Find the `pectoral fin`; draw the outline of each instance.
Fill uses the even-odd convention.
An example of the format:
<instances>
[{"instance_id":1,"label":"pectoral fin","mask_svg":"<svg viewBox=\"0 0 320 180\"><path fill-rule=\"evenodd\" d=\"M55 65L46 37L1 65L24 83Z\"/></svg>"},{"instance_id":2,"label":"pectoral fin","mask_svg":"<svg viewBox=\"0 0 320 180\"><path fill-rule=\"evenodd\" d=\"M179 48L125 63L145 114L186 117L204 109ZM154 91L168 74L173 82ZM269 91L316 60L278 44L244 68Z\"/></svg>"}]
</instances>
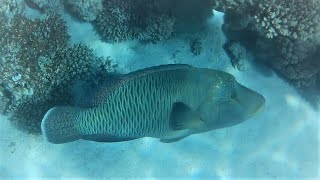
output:
<instances>
[{"instance_id":1,"label":"pectoral fin","mask_svg":"<svg viewBox=\"0 0 320 180\"><path fill-rule=\"evenodd\" d=\"M170 121L170 127L172 130L176 130L193 129L198 128L202 126L204 122L202 120L199 113L198 112L193 110L189 107L183 103L179 102L178 102L174 104L171 112Z\"/></svg>"}]
</instances>

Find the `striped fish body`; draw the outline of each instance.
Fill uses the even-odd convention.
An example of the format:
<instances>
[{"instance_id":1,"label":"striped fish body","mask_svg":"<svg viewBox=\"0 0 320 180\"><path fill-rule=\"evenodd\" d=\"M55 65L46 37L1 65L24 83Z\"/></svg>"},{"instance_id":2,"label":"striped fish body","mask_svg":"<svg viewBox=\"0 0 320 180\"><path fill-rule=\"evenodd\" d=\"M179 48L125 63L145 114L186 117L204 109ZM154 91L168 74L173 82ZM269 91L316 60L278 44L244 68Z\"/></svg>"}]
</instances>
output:
<instances>
[{"instance_id":1,"label":"striped fish body","mask_svg":"<svg viewBox=\"0 0 320 180\"><path fill-rule=\"evenodd\" d=\"M174 103L181 102L195 110L203 100L204 94L208 94L209 81L199 80L200 76L195 77L195 73L199 73L198 69L187 66L175 67L157 67L157 69L149 69L133 73L128 75L111 87L98 95L95 99L100 99L96 107L87 109L79 113L79 120L77 124L77 129L83 135L101 134L106 136L110 135L121 138L126 138L153 137L160 138L174 136L177 132L170 129L170 118Z\"/></svg>"},{"instance_id":2,"label":"striped fish body","mask_svg":"<svg viewBox=\"0 0 320 180\"><path fill-rule=\"evenodd\" d=\"M208 98L212 96L212 87L219 83L222 84L225 79L231 75L223 72L209 69L197 68L186 65L164 65L162 66L148 68L124 75L120 79L108 86L102 87L93 95L92 101L87 108L67 107L55 107L48 111L43 119L41 126L43 132L47 140L54 143L63 143L81 139L106 142L124 141L143 137L168 138L177 138L186 136L190 134L188 129L176 129L172 128L172 116L174 112L175 105L184 105L192 111L197 111L200 105Z\"/></svg>"}]
</instances>

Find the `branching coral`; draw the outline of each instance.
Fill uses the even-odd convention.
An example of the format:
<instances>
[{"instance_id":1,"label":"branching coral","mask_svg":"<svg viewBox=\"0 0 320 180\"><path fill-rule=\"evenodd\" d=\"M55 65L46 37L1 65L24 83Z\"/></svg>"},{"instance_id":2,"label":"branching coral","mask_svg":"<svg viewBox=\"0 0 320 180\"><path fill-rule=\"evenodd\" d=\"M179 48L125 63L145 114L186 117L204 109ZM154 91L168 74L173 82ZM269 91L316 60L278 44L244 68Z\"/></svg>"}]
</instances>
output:
<instances>
[{"instance_id":1,"label":"branching coral","mask_svg":"<svg viewBox=\"0 0 320 180\"><path fill-rule=\"evenodd\" d=\"M267 33L267 37L271 38L279 35L289 37L289 38L305 40L313 38L320 35L320 1L318 0L276 0L268 1L264 0L253 7L257 9L257 13L254 17L256 23L258 27L262 29Z\"/></svg>"},{"instance_id":2,"label":"branching coral","mask_svg":"<svg viewBox=\"0 0 320 180\"><path fill-rule=\"evenodd\" d=\"M97 77L95 75L107 75L107 73L113 71L113 66L110 60L98 58L94 56L93 51L83 44L78 44L71 47L67 47L56 52L53 58L39 63L39 67L38 71L41 72L41 80L34 89L34 96L24 96L18 101L14 101L9 107L9 111L13 115L11 119L17 125L33 132L38 132L39 130L40 121L47 110L54 106L61 105L69 105L73 104L73 97L71 93L73 85L78 81L87 81Z\"/></svg>"},{"instance_id":3,"label":"branching coral","mask_svg":"<svg viewBox=\"0 0 320 180\"><path fill-rule=\"evenodd\" d=\"M104 6L103 11L99 14L94 23L98 32L103 39L110 43L136 39L145 41L156 42L163 40L169 39L174 33L177 30L181 31L181 29L188 31L199 26L201 27L198 30L202 28L206 21L205 21L212 13L212 7L211 9L212 0L205 0L200 3L195 0L189 0L185 1L179 0L165 0L161 1L155 0L125 0L121 1L117 0L110 0L108 1L104 1Z\"/></svg>"},{"instance_id":4,"label":"branching coral","mask_svg":"<svg viewBox=\"0 0 320 180\"><path fill-rule=\"evenodd\" d=\"M73 103L72 95L71 95L70 91L66 91L67 88L59 86L52 90L48 95L24 97L24 98L18 101L14 101L9 107L9 115L11 115L10 120L15 126L22 130L27 132L36 134L40 133L40 127L41 121L45 113L51 108L55 106L59 106L70 105Z\"/></svg>"},{"instance_id":5,"label":"branching coral","mask_svg":"<svg viewBox=\"0 0 320 180\"><path fill-rule=\"evenodd\" d=\"M116 42L120 42L128 40L135 39L138 37L138 31L136 24L136 20L137 18L132 1L128 0L121 1L117 0L108 0L103 3L104 8L102 12L97 17L94 23L97 31L104 40L111 43Z\"/></svg>"},{"instance_id":6,"label":"branching coral","mask_svg":"<svg viewBox=\"0 0 320 180\"><path fill-rule=\"evenodd\" d=\"M4 17L11 17L16 14L18 13L22 13L25 7L23 1L24 0L0 0L0 14ZM0 21L1 22L3 22L4 21Z\"/></svg>"},{"instance_id":7,"label":"branching coral","mask_svg":"<svg viewBox=\"0 0 320 180\"><path fill-rule=\"evenodd\" d=\"M95 20L98 14L100 14L103 8L102 3L103 0L65 0L63 2L67 10L82 20L86 21L90 21L88 22Z\"/></svg>"},{"instance_id":8,"label":"branching coral","mask_svg":"<svg viewBox=\"0 0 320 180\"><path fill-rule=\"evenodd\" d=\"M126 0L124 1L113 0L109 1L104 1L104 8L101 14L99 14L95 22L96 28L98 32L103 38L106 41L111 43L114 42L119 42L136 39L155 42L165 39L169 38L172 34L174 29L174 18L170 16L168 12L158 9L158 4L153 1L138 0L134 1Z\"/></svg>"},{"instance_id":9,"label":"branching coral","mask_svg":"<svg viewBox=\"0 0 320 180\"><path fill-rule=\"evenodd\" d=\"M49 59L53 56L55 51L67 47L67 42L69 38L64 21L58 15L50 15L46 16L42 19L30 20L22 15L21 14L17 14L6 24L7 28L1 30L3 35L0 41L1 46L0 55L1 53L0 70L2 75L0 83L4 84L10 89L14 89L15 93L16 99L20 99L24 95L32 95L34 91L34 87L41 85L43 81L41 74L42 73L39 69L39 61Z\"/></svg>"},{"instance_id":10,"label":"branching coral","mask_svg":"<svg viewBox=\"0 0 320 180\"><path fill-rule=\"evenodd\" d=\"M63 9L61 1L63 2L65 0L24 0L26 5L33 9L40 11L42 13L48 13L49 11L59 12Z\"/></svg>"},{"instance_id":11,"label":"branching coral","mask_svg":"<svg viewBox=\"0 0 320 180\"><path fill-rule=\"evenodd\" d=\"M320 64L319 57L316 57L315 54L317 50L316 44L309 41L308 42L300 40L291 40L287 38L277 38L275 43L277 51L277 57L271 61L272 66L280 72L284 76L288 79L298 87L301 88L305 87L314 86L317 80L317 76L320 72Z\"/></svg>"},{"instance_id":12,"label":"branching coral","mask_svg":"<svg viewBox=\"0 0 320 180\"><path fill-rule=\"evenodd\" d=\"M0 91L1 89L0 97L2 110L12 115L12 119L16 124L34 132L39 132L40 128L39 124L45 112L50 108L56 105L61 105L70 104L72 99L71 92L72 85L77 81L85 81L97 75L104 75L114 69L109 59L106 60L96 57L91 49L81 43L70 47L68 43L69 38L64 21L58 15L52 15L46 16L42 19L31 20L18 13L11 20L6 22L6 28L0 30L2 37L0 40L1 47L0 52L1 61L0 62Z\"/></svg>"},{"instance_id":13,"label":"branching coral","mask_svg":"<svg viewBox=\"0 0 320 180\"><path fill-rule=\"evenodd\" d=\"M238 42L235 42L231 41L224 46L226 47L224 47L231 60L232 66L237 69L241 71L243 71L247 69L248 63L248 57L246 49Z\"/></svg>"},{"instance_id":14,"label":"branching coral","mask_svg":"<svg viewBox=\"0 0 320 180\"><path fill-rule=\"evenodd\" d=\"M315 37L320 35L320 1L316 0L290 0L292 1L284 0L216 0L216 8L225 12L232 12L238 14L245 14L252 18L252 22L266 37L271 38L278 36L283 36L288 37L294 39L299 39L304 40L311 39Z\"/></svg>"},{"instance_id":15,"label":"branching coral","mask_svg":"<svg viewBox=\"0 0 320 180\"><path fill-rule=\"evenodd\" d=\"M136 0L136 5L139 11L133 13L137 14L137 23L139 31L138 33L139 35L138 39L146 41L155 42L168 39L171 37L174 32L175 28L176 18L169 12L171 12L169 4L171 3L166 0L162 1L150 0Z\"/></svg>"},{"instance_id":16,"label":"branching coral","mask_svg":"<svg viewBox=\"0 0 320 180\"><path fill-rule=\"evenodd\" d=\"M146 23L148 24L143 32L144 33L139 33L139 39L154 42L156 42L168 39L171 37L174 31L175 19L172 17L167 16L169 15L163 14L159 16L152 16L147 18Z\"/></svg>"},{"instance_id":17,"label":"branching coral","mask_svg":"<svg viewBox=\"0 0 320 180\"><path fill-rule=\"evenodd\" d=\"M292 0L290 1L284 0L216 0L216 7L226 13L224 29L227 35L230 39L239 41L247 47L260 60L270 65L274 69L283 77L288 80L300 89L314 87L319 77L320 65L318 57L315 56L317 49L319 52L320 36L320 1L316 0Z\"/></svg>"}]
</instances>

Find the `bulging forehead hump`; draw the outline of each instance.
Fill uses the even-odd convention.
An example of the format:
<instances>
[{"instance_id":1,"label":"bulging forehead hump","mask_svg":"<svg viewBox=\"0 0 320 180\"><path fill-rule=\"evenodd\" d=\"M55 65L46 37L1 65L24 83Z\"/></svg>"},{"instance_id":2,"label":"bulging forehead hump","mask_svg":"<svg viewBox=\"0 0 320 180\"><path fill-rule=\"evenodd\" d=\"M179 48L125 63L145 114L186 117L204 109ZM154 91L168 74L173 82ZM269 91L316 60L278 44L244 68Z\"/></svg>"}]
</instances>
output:
<instances>
[{"instance_id":1,"label":"bulging forehead hump","mask_svg":"<svg viewBox=\"0 0 320 180\"><path fill-rule=\"evenodd\" d=\"M227 91L233 88L234 88L234 84L236 83L235 77L232 75L228 73L221 71L216 71L218 70L210 72L212 80L212 85L218 87L216 88L221 88Z\"/></svg>"}]
</instances>

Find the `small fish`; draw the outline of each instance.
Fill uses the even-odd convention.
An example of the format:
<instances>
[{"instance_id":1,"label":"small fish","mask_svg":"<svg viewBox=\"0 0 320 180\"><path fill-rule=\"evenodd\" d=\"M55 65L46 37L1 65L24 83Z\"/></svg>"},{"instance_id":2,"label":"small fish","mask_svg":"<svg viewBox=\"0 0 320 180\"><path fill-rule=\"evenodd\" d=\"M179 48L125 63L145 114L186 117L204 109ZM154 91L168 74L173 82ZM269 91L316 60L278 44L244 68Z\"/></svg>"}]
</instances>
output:
<instances>
[{"instance_id":1,"label":"small fish","mask_svg":"<svg viewBox=\"0 0 320 180\"><path fill-rule=\"evenodd\" d=\"M56 144L69 142L81 139L102 142L113 142L126 141L144 137L150 137L159 138L163 143L175 142L192 134L199 133L238 124L251 117L264 105L265 101L261 95L239 84L232 75L221 71L204 68L198 68L187 65L163 65L149 68L123 75L118 79L108 85L102 86L89 96L90 99L85 106L77 107L54 107L47 112L42 120L41 127L43 134L48 141Z\"/></svg>"}]
</instances>

